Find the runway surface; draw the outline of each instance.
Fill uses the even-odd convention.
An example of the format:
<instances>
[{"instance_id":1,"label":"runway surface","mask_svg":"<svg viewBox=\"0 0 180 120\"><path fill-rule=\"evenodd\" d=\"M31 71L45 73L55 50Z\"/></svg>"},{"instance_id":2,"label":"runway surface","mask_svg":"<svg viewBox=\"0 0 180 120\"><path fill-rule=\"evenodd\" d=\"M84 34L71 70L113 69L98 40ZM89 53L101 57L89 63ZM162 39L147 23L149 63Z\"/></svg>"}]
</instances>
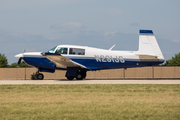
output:
<instances>
[{"instance_id":1,"label":"runway surface","mask_svg":"<svg viewBox=\"0 0 180 120\"><path fill-rule=\"evenodd\" d=\"M70 81L66 80L0 80L0 85L7 84L180 84L180 80L74 80Z\"/></svg>"}]
</instances>

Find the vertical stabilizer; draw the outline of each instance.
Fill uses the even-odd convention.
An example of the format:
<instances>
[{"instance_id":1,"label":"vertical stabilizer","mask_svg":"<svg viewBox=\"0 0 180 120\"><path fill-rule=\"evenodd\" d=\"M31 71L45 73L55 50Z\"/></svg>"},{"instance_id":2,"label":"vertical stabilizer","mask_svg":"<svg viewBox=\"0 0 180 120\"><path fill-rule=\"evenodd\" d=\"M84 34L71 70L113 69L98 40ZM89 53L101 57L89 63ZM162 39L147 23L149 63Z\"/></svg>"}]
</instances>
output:
<instances>
[{"instance_id":1,"label":"vertical stabilizer","mask_svg":"<svg viewBox=\"0 0 180 120\"><path fill-rule=\"evenodd\" d=\"M157 56L158 59L164 59L164 58L159 46L155 37L152 30L140 30L139 41L139 47L138 54L147 55Z\"/></svg>"}]
</instances>

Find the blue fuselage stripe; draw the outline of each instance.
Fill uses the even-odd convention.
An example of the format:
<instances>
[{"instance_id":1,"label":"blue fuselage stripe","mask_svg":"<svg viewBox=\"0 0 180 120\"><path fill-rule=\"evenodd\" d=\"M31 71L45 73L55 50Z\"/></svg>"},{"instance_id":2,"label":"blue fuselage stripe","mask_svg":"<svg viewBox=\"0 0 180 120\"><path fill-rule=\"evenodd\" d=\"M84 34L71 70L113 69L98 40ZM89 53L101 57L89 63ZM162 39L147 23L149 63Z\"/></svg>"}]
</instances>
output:
<instances>
[{"instance_id":1,"label":"blue fuselage stripe","mask_svg":"<svg viewBox=\"0 0 180 120\"><path fill-rule=\"evenodd\" d=\"M43 57L23 57L24 61L28 64L36 67L39 68L54 69L55 69L55 64L53 63L49 60Z\"/></svg>"},{"instance_id":2,"label":"blue fuselage stripe","mask_svg":"<svg viewBox=\"0 0 180 120\"><path fill-rule=\"evenodd\" d=\"M98 67L96 68L106 69L121 68L136 67L148 66L155 65L162 63L163 62L155 61L145 61L143 62L138 59L139 60L135 59L124 59L124 62L123 63L119 61L120 62L114 62L116 61L112 62L114 61L108 62L109 61L103 62L102 61L100 62L96 61L95 57L94 59L88 59L90 58L86 59L70 58L72 60L89 68L94 68Z\"/></svg>"},{"instance_id":3,"label":"blue fuselage stripe","mask_svg":"<svg viewBox=\"0 0 180 120\"><path fill-rule=\"evenodd\" d=\"M73 61L85 66L90 69L97 69L95 68L102 69L110 69L121 68L138 67L147 66L156 65L161 63L163 62L155 61L149 61L143 62L139 60L133 59L124 59L124 61L123 63L119 61L120 62L114 62L116 61L112 62L114 61L108 62L109 61L103 62L102 61L100 62L95 59L96 58L90 57L85 58L85 56L82 60L82 58L77 58L77 57L75 58L69 58ZM44 57L25 57L23 58L26 63L30 65L34 66L38 68L51 69L56 69L56 65L52 62L46 58Z\"/></svg>"}]
</instances>

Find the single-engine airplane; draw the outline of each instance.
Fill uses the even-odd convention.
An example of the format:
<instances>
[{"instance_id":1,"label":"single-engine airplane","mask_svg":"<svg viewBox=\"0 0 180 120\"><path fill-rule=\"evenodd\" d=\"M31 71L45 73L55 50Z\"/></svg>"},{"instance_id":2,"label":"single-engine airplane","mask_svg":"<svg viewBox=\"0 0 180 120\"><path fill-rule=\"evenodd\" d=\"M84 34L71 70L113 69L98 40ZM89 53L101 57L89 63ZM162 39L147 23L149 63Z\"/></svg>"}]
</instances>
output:
<instances>
[{"instance_id":1,"label":"single-engine airplane","mask_svg":"<svg viewBox=\"0 0 180 120\"><path fill-rule=\"evenodd\" d=\"M165 61L162 53L157 42L152 30L140 30L139 41L139 50L137 51L122 51L112 50L115 45L113 46L108 50L90 47L85 46L67 45L59 45L53 48L46 52L28 52L19 54L15 56L15 57L19 59L18 63L20 63L22 59L28 64L37 68L39 70L38 71L35 75L37 79L43 79L44 75L38 72L49 72L53 73L57 69L62 70L66 70L66 76L68 80L73 80L75 77L77 80L81 80L86 78L86 73L87 71L91 71L107 69L128 68L135 67L139 67L150 66L160 64L164 62Z\"/></svg>"}]
</instances>

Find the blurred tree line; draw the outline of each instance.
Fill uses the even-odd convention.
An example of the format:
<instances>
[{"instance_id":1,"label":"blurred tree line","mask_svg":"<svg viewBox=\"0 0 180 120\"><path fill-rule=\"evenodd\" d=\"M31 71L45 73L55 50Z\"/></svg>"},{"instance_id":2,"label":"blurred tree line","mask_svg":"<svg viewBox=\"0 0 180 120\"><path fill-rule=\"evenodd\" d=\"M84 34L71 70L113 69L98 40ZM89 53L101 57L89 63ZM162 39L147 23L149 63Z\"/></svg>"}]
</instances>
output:
<instances>
[{"instance_id":1,"label":"blurred tree line","mask_svg":"<svg viewBox=\"0 0 180 120\"><path fill-rule=\"evenodd\" d=\"M176 53L175 56L171 58L172 59L165 61L167 62L163 65L166 66L180 66L180 51L177 55Z\"/></svg>"},{"instance_id":2,"label":"blurred tree line","mask_svg":"<svg viewBox=\"0 0 180 120\"><path fill-rule=\"evenodd\" d=\"M8 61L6 56L4 54L0 54L0 67L29 67L31 66L27 65L23 60L19 65L18 62L15 62L10 65L8 65Z\"/></svg>"},{"instance_id":3,"label":"blurred tree line","mask_svg":"<svg viewBox=\"0 0 180 120\"><path fill-rule=\"evenodd\" d=\"M10 65L8 65L8 61L6 56L4 54L0 54L0 67L29 67L31 66L27 65L23 60L19 65L18 62L15 62ZM164 66L180 66L180 51L177 55L176 53L175 56L171 58L171 59L166 61L165 64L161 65Z\"/></svg>"}]
</instances>

